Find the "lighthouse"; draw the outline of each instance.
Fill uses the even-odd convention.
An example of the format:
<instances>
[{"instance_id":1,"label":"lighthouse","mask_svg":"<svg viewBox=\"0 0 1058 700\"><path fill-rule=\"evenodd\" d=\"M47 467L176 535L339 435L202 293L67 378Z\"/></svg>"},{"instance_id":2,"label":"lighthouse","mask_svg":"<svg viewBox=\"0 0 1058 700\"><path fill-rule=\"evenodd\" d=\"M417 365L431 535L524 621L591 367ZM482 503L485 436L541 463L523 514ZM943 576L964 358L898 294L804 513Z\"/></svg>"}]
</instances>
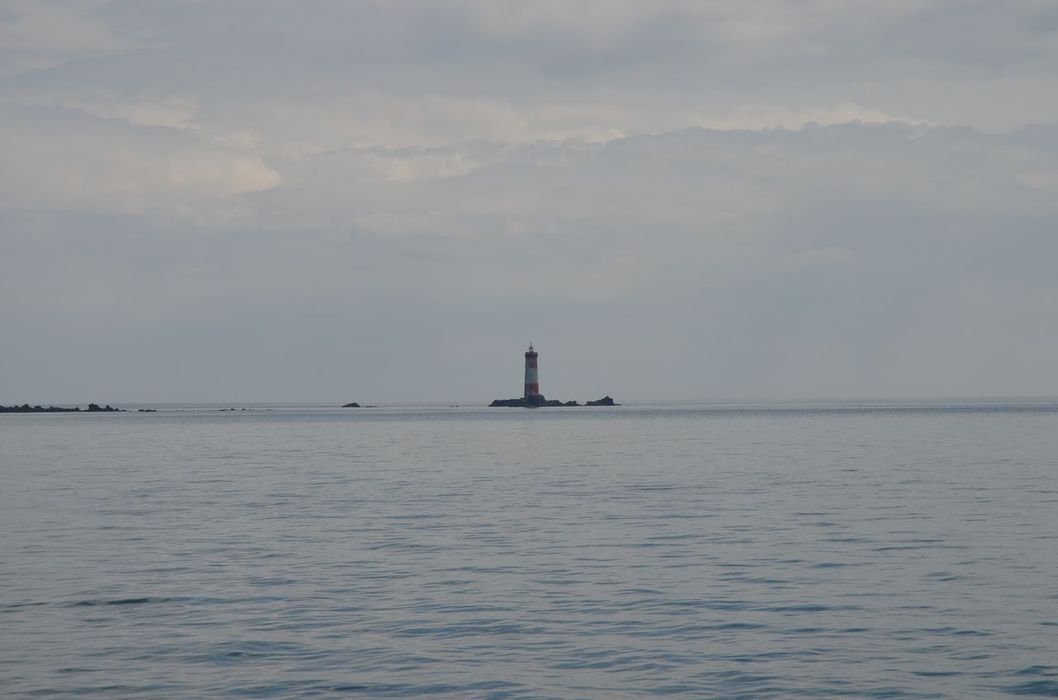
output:
<instances>
[{"instance_id":1,"label":"lighthouse","mask_svg":"<svg viewBox=\"0 0 1058 700\"><path fill-rule=\"evenodd\" d=\"M524 399L527 401L540 396L537 361L538 354L534 349L531 342L528 351L524 353L525 364Z\"/></svg>"},{"instance_id":2,"label":"lighthouse","mask_svg":"<svg viewBox=\"0 0 1058 700\"><path fill-rule=\"evenodd\" d=\"M524 393L522 398L496 399L489 403L490 407L533 408L544 407L562 407L581 406L575 401L547 400L540 392L537 361L539 356L531 342L528 349L524 354L525 360ZM596 401L589 401L583 405L592 406L618 406L610 396L606 396Z\"/></svg>"}]
</instances>

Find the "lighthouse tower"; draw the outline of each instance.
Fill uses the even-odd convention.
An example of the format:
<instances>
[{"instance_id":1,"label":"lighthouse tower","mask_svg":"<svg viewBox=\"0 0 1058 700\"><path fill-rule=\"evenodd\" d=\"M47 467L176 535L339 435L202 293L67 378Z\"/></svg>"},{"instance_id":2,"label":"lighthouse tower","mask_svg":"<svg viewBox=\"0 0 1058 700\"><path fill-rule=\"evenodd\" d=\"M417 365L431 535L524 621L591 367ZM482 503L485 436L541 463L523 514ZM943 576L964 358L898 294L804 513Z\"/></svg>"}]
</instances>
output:
<instances>
[{"instance_id":1,"label":"lighthouse tower","mask_svg":"<svg viewBox=\"0 0 1058 700\"><path fill-rule=\"evenodd\" d=\"M529 400L540 396L538 375L537 360L538 354L534 349L531 342L528 351L524 354L525 360L525 368L524 399Z\"/></svg>"}]
</instances>

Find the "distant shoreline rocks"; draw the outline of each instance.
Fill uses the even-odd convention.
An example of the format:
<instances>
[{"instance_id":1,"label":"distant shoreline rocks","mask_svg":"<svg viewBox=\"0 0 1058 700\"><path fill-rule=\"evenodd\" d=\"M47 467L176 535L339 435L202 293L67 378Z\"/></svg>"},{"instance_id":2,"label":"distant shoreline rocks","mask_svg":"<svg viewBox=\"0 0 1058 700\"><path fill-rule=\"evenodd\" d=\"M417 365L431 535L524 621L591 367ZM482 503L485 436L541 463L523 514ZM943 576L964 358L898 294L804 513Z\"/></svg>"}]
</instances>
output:
<instances>
[{"instance_id":1,"label":"distant shoreline rocks","mask_svg":"<svg viewBox=\"0 0 1058 700\"><path fill-rule=\"evenodd\" d=\"M352 402L344 404L340 407L345 408L359 408L361 407L359 403L355 402Z\"/></svg>"},{"instance_id":2,"label":"distant shoreline rocks","mask_svg":"<svg viewBox=\"0 0 1058 700\"><path fill-rule=\"evenodd\" d=\"M46 408L39 405L31 406L27 403L20 406L15 405L11 406L0 406L0 413L44 413L67 412L82 412L81 407L74 407L70 408L64 407L50 406ZM108 404L103 407L94 403L90 403L84 412L125 412L125 410L114 408Z\"/></svg>"}]
</instances>

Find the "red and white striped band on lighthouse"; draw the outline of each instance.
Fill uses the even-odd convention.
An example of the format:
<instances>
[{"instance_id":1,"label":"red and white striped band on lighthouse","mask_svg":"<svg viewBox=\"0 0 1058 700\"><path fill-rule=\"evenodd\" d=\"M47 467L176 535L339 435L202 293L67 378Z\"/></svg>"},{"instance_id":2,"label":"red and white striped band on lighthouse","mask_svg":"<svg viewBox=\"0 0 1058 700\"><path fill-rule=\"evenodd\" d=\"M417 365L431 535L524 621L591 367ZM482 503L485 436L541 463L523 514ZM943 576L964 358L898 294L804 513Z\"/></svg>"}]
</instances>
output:
<instances>
[{"instance_id":1,"label":"red and white striped band on lighthouse","mask_svg":"<svg viewBox=\"0 0 1058 700\"><path fill-rule=\"evenodd\" d=\"M540 395L539 386L537 362L538 353L534 349L531 342L528 351L524 354L525 360L525 377L524 398L528 399Z\"/></svg>"}]
</instances>

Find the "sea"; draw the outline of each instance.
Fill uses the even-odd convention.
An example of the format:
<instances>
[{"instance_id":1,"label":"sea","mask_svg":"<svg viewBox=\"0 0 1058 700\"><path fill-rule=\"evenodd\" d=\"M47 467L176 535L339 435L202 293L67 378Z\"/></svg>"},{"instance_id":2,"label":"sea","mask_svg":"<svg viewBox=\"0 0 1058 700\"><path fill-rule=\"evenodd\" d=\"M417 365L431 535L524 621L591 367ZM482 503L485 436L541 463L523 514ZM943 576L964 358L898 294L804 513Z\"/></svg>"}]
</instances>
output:
<instances>
[{"instance_id":1,"label":"sea","mask_svg":"<svg viewBox=\"0 0 1058 700\"><path fill-rule=\"evenodd\" d=\"M153 405L157 413L0 414L0 697L197 698L766 698L955 698L1058 697L1058 400L1054 399L640 403L609 408L492 409L476 406Z\"/></svg>"}]
</instances>

